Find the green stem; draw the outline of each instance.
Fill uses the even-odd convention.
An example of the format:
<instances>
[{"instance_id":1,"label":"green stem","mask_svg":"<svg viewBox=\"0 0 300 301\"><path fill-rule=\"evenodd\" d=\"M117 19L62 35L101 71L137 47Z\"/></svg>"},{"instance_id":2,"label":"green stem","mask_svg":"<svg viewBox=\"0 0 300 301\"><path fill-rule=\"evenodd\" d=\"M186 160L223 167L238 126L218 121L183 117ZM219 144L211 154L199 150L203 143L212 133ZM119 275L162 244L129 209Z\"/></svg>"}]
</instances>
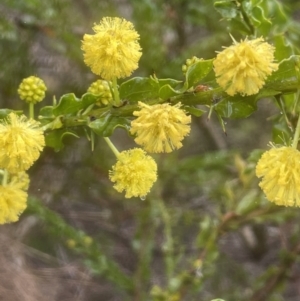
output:
<instances>
[{"instance_id":1,"label":"green stem","mask_svg":"<svg viewBox=\"0 0 300 301\"><path fill-rule=\"evenodd\" d=\"M117 83L117 78L113 78L112 83L112 88L114 96L114 103L116 107L121 106L122 103L120 99Z\"/></svg>"},{"instance_id":2,"label":"green stem","mask_svg":"<svg viewBox=\"0 0 300 301\"><path fill-rule=\"evenodd\" d=\"M29 103L29 118L34 119L34 104L33 103Z\"/></svg>"},{"instance_id":3,"label":"green stem","mask_svg":"<svg viewBox=\"0 0 300 301\"><path fill-rule=\"evenodd\" d=\"M295 149L297 149L298 141L299 141L300 129L300 113L298 119L298 120L295 133L294 136L292 146Z\"/></svg>"},{"instance_id":4,"label":"green stem","mask_svg":"<svg viewBox=\"0 0 300 301\"><path fill-rule=\"evenodd\" d=\"M117 149L113 144L109 138L108 137L104 137L104 139L107 143L110 148L117 158L119 158L117 157L121 154L120 153Z\"/></svg>"}]
</instances>

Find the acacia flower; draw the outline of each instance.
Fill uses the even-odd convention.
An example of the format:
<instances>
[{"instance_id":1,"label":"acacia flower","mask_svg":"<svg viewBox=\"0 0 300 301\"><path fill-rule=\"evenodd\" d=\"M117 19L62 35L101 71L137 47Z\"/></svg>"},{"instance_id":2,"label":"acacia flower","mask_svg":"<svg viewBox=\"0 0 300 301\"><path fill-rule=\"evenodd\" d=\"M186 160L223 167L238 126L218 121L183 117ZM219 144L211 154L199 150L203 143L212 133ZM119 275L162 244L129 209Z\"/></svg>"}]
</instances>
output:
<instances>
[{"instance_id":1,"label":"acacia flower","mask_svg":"<svg viewBox=\"0 0 300 301\"><path fill-rule=\"evenodd\" d=\"M131 133L136 135L135 142L143 147L146 151L155 153L166 152L170 152L175 149L179 149L182 145L181 142L185 136L189 134L190 128L191 117L186 115L184 111L180 109L181 104L179 103L173 106L166 104L159 104L151 106L140 102L138 104L141 109L140 111L134 111L133 115L139 117L131 122Z\"/></svg>"},{"instance_id":2,"label":"acacia flower","mask_svg":"<svg viewBox=\"0 0 300 301\"><path fill-rule=\"evenodd\" d=\"M151 188L153 184L157 178L157 167L156 162L141 149L137 148L121 152L118 156L117 162L109 173L109 177L111 181L115 183L114 188L119 192L126 191L125 197L128 198L135 197L139 197L144 198Z\"/></svg>"},{"instance_id":3,"label":"acacia flower","mask_svg":"<svg viewBox=\"0 0 300 301\"><path fill-rule=\"evenodd\" d=\"M245 95L252 95L258 93L263 86L267 77L274 71L278 70L278 63L273 63L274 59L274 47L266 42L265 43L263 37L252 40L245 39L239 43L234 40L234 45L226 48L221 52L217 56L213 63L217 82L226 92L228 94L232 96L238 93Z\"/></svg>"},{"instance_id":4,"label":"acacia flower","mask_svg":"<svg viewBox=\"0 0 300 301\"><path fill-rule=\"evenodd\" d=\"M141 48L138 42L139 38L139 34L135 31L132 23L124 19L106 17L93 27L95 34L91 35L85 34L82 43L82 49L84 52L84 62L91 68L92 72L100 76L106 80L111 80L114 78L121 78L129 76L138 66L138 62L141 56Z\"/></svg>"},{"instance_id":5,"label":"acacia flower","mask_svg":"<svg viewBox=\"0 0 300 301\"><path fill-rule=\"evenodd\" d=\"M256 166L256 176L262 179L259 185L265 194L268 200L278 205L291 206L300 206L300 152L296 149L292 147L281 147L277 148L273 148L263 154Z\"/></svg>"},{"instance_id":6,"label":"acacia flower","mask_svg":"<svg viewBox=\"0 0 300 301\"><path fill-rule=\"evenodd\" d=\"M6 119L1 121L0 126L0 168L6 169L11 173L15 174L21 171L27 170L38 158L45 144L45 141L43 131L39 126L39 122L32 119L27 120L27 118L23 115L19 117L13 112L8 115Z\"/></svg>"},{"instance_id":7,"label":"acacia flower","mask_svg":"<svg viewBox=\"0 0 300 301\"><path fill-rule=\"evenodd\" d=\"M13 222L18 221L20 214L26 209L27 205L27 195L26 188L24 184L22 179L21 182L16 181L15 177L9 184L5 185L0 185L0 224L9 223ZM22 173L22 178L24 175L26 173ZM17 176L21 176L20 174ZM28 175L27 178L28 180Z\"/></svg>"},{"instance_id":8,"label":"acacia flower","mask_svg":"<svg viewBox=\"0 0 300 301\"><path fill-rule=\"evenodd\" d=\"M45 93L47 89L43 80L39 78L34 76L31 76L24 79L23 80L19 86L18 91L20 98L28 103L32 103L34 104L41 101L45 98Z\"/></svg>"}]
</instances>

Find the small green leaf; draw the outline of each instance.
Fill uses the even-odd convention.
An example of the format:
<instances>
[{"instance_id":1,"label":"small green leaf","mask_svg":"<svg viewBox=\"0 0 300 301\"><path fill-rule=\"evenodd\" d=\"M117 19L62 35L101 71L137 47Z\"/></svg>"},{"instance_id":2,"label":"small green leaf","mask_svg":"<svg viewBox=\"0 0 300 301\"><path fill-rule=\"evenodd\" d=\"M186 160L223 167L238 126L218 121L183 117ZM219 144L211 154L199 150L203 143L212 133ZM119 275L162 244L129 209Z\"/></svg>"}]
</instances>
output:
<instances>
[{"instance_id":1,"label":"small green leaf","mask_svg":"<svg viewBox=\"0 0 300 301\"><path fill-rule=\"evenodd\" d=\"M279 62L293 55L293 47L292 45L287 39L284 35L278 35L273 37L274 44L275 48L275 53L274 55L277 61L279 61Z\"/></svg>"},{"instance_id":2,"label":"small green leaf","mask_svg":"<svg viewBox=\"0 0 300 301\"><path fill-rule=\"evenodd\" d=\"M143 101L149 99L158 98L159 94L159 90L160 86L158 80L152 79L154 78L149 78L135 77L121 84L120 87L119 91L121 99L133 101Z\"/></svg>"},{"instance_id":3,"label":"small green leaf","mask_svg":"<svg viewBox=\"0 0 300 301\"><path fill-rule=\"evenodd\" d=\"M60 151L64 146L62 139L67 135L75 136L73 137L79 138L75 133L70 131L71 130L63 129L59 129L57 130L56 130L48 132L45 133L45 140L46 146L54 148L55 151Z\"/></svg>"},{"instance_id":4,"label":"small green leaf","mask_svg":"<svg viewBox=\"0 0 300 301\"><path fill-rule=\"evenodd\" d=\"M232 97L230 96L225 97L214 106L214 110L222 117L235 119L236 118L245 118L252 114L257 109L256 100L256 95L246 96L237 95Z\"/></svg>"},{"instance_id":5,"label":"small green leaf","mask_svg":"<svg viewBox=\"0 0 300 301\"><path fill-rule=\"evenodd\" d=\"M272 73L268 78L264 87L264 88L282 92L282 93L286 93L295 92L299 88L300 84L300 75L299 71L300 67L300 56L296 55L293 55L287 59L285 59L280 62L278 70Z\"/></svg>"},{"instance_id":6,"label":"small green leaf","mask_svg":"<svg viewBox=\"0 0 300 301\"><path fill-rule=\"evenodd\" d=\"M59 101L58 105L53 108L53 113L55 116L76 113L81 109L83 108L82 103L73 93L69 93L62 96Z\"/></svg>"},{"instance_id":7,"label":"small green leaf","mask_svg":"<svg viewBox=\"0 0 300 301\"><path fill-rule=\"evenodd\" d=\"M214 59L209 59L211 60L202 60L196 63L189 67L186 74L186 78L187 86L188 88L192 87L198 83L206 77L212 69L213 65L212 66L213 60Z\"/></svg>"},{"instance_id":8,"label":"small green leaf","mask_svg":"<svg viewBox=\"0 0 300 301\"><path fill-rule=\"evenodd\" d=\"M178 95L182 94L180 93L182 92L177 91L174 89L169 85L165 85L161 87L159 91L159 98L166 100L170 98L171 97Z\"/></svg>"},{"instance_id":9,"label":"small green leaf","mask_svg":"<svg viewBox=\"0 0 300 301\"><path fill-rule=\"evenodd\" d=\"M189 106L186 106L182 108L187 112L194 116L199 117L203 115L203 114L207 112L204 110L202 110L198 108Z\"/></svg>"},{"instance_id":10,"label":"small green leaf","mask_svg":"<svg viewBox=\"0 0 300 301\"><path fill-rule=\"evenodd\" d=\"M82 108L85 109L90 106L90 105L96 103L99 98L99 96L89 93L84 93L86 94L82 95L81 100L82 104Z\"/></svg>"},{"instance_id":11,"label":"small green leaf","mask_svg":"<svg viewBox=\"0 0 300 301\"><path fill-rule=\"evenodd\" d=\"M6 118L9 113L13 112L18 113L18 112L13 110L7 109L0 109L0 119Z\"/></svg>"},{"instance_id":12,"label":"small green leaf","mask_svg":"<svg viewBox=\"0 0 300 301\"><path fill-rule=\"evenodd\" d=\"M239 13L237 6L235 1L227 0L224 0L220 1L216 1L214 4L215 9L221 14L223 18L230 19L235 18Z\"/></svg>"},{"instance_id":13,"label":"small green leaf","mask_svg":"<svg viewBox=\"0 0 300 301\"><path fill-rule=\"evenodd\" d=\"M42 108L41 109L39 113L40 116L45 117L53 118L53 106L46 106Z\"/></svg>"},{"instance_id":14,"label":"small green leaf","mask_svg":"<svg viewBox=\"0 0 300 301\"><path fill-rule=\"evenodd\" d=\"M258 192L258 190L256 189L251 189L253 190L249 190L247 194L240 200L236 208L235 212L240 215L244 215L247 214L255 209L260 206L259 198L257 198Z\"/></svg>"},{"instance_id":15,"label":"small green leaf","mask_svg":"<svg viewBox=\"0 0 300 301\"><path fill-rule=\"evenodd\" d=\"M88 125L95 133L99 135L104 136L103 133L108 125L108 124L113 117L109 114L106 115L95 120L89 123Z\"/></svg>"},{"instance_id":16,"label":"small green leaf","mask_svg":"<svg viewBox=\"0 0 300 301\"><path fill-rule=\"evenodd\" d=\"M168 78L166 79L158 79L158 83L160 88L166 85L168 85L175 89L176 88L181 84L182 84L182 81L180 81L173 79Z\"/></svg>"},{"instance_id":17,"label":"small green leaf","mask_svg":"<svg viewBox=\"0 0 300 301\"><path fill-rule=\"evenodd\" d=\"M266 17L265 12L261 6L254 6L252 10L251 19L258 31L259 31L260 35L267 36L268 36L269 33L272 27L272 22Z\"/></svg>"},{"instance_id":18,"label":"small green leaf","mask_svg":"<svg viewBox=\"0 0 300 301\"><path fill-rule=\"evenodd\" d=\"M130 128L130 122L127 118L123 117L116 117L109 114L107 115L102 117L89 123L88 126L98 135L105 137L111 136L116 128L120 127L123 128L128 131Z\"/></svg>"},{"instance_id":19,"label":"small green leaf","mask_svg":"<svg viewBox=\"0 0 300 301\"><path fill-rule=\"evenodd\" d=\"M127 131L129 131L131 124L130 120L124 117L113 117L115 118L111 119L104 131L103 134L104 137L108 137L111 136L116 128L122 128L126 130Z\"/></svg>"}]
</instances>

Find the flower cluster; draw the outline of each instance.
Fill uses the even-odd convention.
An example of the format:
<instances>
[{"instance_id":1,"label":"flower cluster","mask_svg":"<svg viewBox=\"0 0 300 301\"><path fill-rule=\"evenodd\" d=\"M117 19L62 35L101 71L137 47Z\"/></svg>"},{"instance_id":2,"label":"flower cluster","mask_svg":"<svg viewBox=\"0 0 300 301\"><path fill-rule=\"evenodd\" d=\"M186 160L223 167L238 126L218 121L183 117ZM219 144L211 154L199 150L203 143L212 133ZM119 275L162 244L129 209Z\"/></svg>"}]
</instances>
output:
<instances>
[{"instance_id":1,"label":"flower cluster","mask_svg":"<svg viewBox=\"0 0 300 301\"><path fill-rule=\"evenodd\" d=\"M155 153L166 152L170 152L181 147L182 143L181 142L185 136L189 134L190 128L191 117L186 115L184 111L180 109L181 105L180 103L173 106L166 104L160 104L151 106L141 102L139 102L140 111L135 111L132 115L139 117L131 122L131 133L136 135L135 142L143 147L146 151Z\"/></svg>"},{"instance_id":2,"label":"flower cluster","mask_svg":"<svg viewBox=\"0 0 300 301\"><path fill-rule=\"evenodd\" d=\"M99 80L92 84L88 91L96 95L100 95L99 105L111 103L112 97L107 81L112 81L112 88L116 90L116 79L128 76L138 67L138 62L141 56L141 49L138 42L139 38L139 34L134 30L132 23L120 18L112 18L106 17L101 20L99 24L93 27L94 35L84 35L82 43L82 49L84 53L84 60L94 73L101 76L104 80ZM181 147L181 142L190 131L190 127L191 117L186 115L184 111L180 109L181 104L177 104L173 106L166 104L148 105L139 101L139 111L135 111L133 115L138 117L131 124L131 134L136 135L135 141L147 151L156 153L165 152L170 152ZM146 195L156 179L156 171L157 169L155 161L150 157L141 149L135 149L120 153L114 150L115 154L117 154L118 160L110 173L110 180L115 183L114 187L118 192L126 191L125 197L139 196L143 197ZM191 60L187 60L186 64L186 69L200 60L194 56ZM114 96L114 98L118 98L117 90ZM114 148L109 141L110 148ZM117 104L119 99L114 99Z\"/></svg>"},{"instance_id":3,"label":"flower cluster","mask_svg":"<svg viewBox=\"0 0 300 301\"><path fill-rule=\"evenodd\" d=\"M264 192L268 200L278 205L291 206L296 206L300 207L300 152L292 147L283 147L275 148L275 147L264 153L258 162L256 168L256 176L262 179L259 185Z\"/></svg>"},{"instance_id":4,"label":"flower cluster","mask_svg":"<svg viewBox=\"0 0 300 301\"><path fill-rule=\"evenodd\" d=\"M263 86L267 77L274 71L278 70L278 64L274 63L274 47L263 40L263 38L257 38L259 39L250 40L246 39L239 43L234 40L234 45L224 49L223 51L219 53L213 63L217 82L226 92L228 94L232 96L238 93L245 95L252 95L257 93Z\"/></svg>"},{"instance_id":5,"label":"flower cluster","mask_svg":"<svg viewBox=\"0 0 300 301\"><path fill-rule=\"evenodd\" d=\"M30 77L23 79L23 80L19 86L18 91L20 98L28 103L32 103L34 104L41 101L45 98L45 93L47 89L45 84L43 80L39 78L34 76L30 76Z\"/></svg>"},{"instance_id":6,"label":"flower cluster","mask_svg":"<svg viewBox=\"0 0 300 301\"><path fill-rule=\"evenodd\" d=\"M106 105L112 101L113 99L109 85L109 84L107 81L103 80L97 80L91 84L87 91L88 92L93 94L99 96L99 101L98 101L95 103L99 106L104 105Z\"/></svg>"},{"instance_id":7,"label":"flower cluster","mask_svg":"<svg viewBox=\"0 0 300 301\"><path fill-rule=\"evenodd\" d=\"M91 68L92 72L100 76L106 80L111 80L115 78L121 78L129 76L138 66L138 62L141 56L141 48L138 42L139 34L135 31L132 23L121 18L117 18L104 17L99 24L93 27L95 34L91 35L85 34L82 43L82 49L84 52L84 62Z\"/></svg>"}]
</instances>

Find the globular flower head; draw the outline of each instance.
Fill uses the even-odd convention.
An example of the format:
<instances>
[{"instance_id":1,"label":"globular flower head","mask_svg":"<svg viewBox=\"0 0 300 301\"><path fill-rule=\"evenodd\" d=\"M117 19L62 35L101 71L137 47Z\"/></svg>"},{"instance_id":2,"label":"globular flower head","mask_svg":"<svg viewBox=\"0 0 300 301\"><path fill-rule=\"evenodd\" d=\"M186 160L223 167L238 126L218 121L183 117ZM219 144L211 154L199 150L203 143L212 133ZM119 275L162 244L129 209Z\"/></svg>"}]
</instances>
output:
<instances>
[{"instance_id":1,"label":"globular flower head","mask_svg":"<svg viewBox=\"0 0 300 301\"><path fill-rule=\"evenodd\" d=\"M189 134L190 128L191 117L186 115L184 111L180 109L181 104L179 103L174 106L167 104L160 104L152 106L139 102L140 111L134 111L133 115L139 117L131 122L131 133L136 135L135 142L143 147L147 151L156 153L165 152L169 152L182 146L181 142L185 136Z\"/></svg>"},{"instance_id":2,"label":"globular flower head","mask_svg":"<svg viewBox=\"0 0 300 301\"><path fill-rule=\"evenodd\" d=\"M296 206L300 207L300 152L292 147L281 147L277 148L273 148L263 154L256 166L256 176L262 179L259 185L265 194L268 200L278 205L291 206Z\"/></svg>"},{"instance_id":3,"label":"globular flower head","mask_svg":"<svg viewBox=\"0 0 300 301\"><path fill-rule=\"evenodd\" d=\"M45 84L43 80L39 78L34 76L30 76L30 77L23 79L23 80L19 86L18 91L20 98L28 103L32 103L34 104L41 101L45 98L45 93L47 89Z\"/></svg>"},{"instance_id":4,"label":"globular flower head","mask_svg":"<svg viewBox=\"0 0 300 301\"><path fill-rule=\"evenodd\" d=\"M29 184L29 179L26 173L22 172L12 178L10 182L6 185L0 185L0 224L9 223L13 222L18 221L20 214L26 209L27 205L27 196L28 196L26 191L29 185L24 185L24 179L27 178Z\"/></svg>"},{"instance_id":5,"label":"globular flower head","mask_svg":"<svg viewBox=\"0 0 300 301\"><path fill-rule=\"evenodd\" d=\"M101 20L99 24L93 27L95 34L91 35L85 34L82 43L82 49L84 52L84 62L91 68L92 72L100 76L106 80L111 80L114 78L119 78L128 77L138 66L138 62L141 56L141 48L138 42L139 34L135 31L132 23L123 19L106 17Z\"/></svg>"},{"instance_id":6,"label":"globular flower head","mask_svg":"<svg viewBox=\"0 0 300 301\"><path fill-rule=\"evenodd\" d=\"M110 180L115 183L114 188L119 192L126 191L125 197L128 198L135 197L139 197L143 198L150 190L157 178L157 166L153 158L149 157L142 149L136 148L130 150L121 152L118 157L117 162L112 168L109 174Z\"/></svg>"},{"instance_id":7,"label":"globular flower head","mask_svg":"<svg viewBox=\"0 0 300 301\"><path fill-rule=\"evenodd\" d=\"M43 131L39 126L39 122L32 119L27 120L27 118L23 115L19 117L13 112L8 115L8 117L0 123L0 168L6 169L11 173L15 174L21 171L27 170L38 158L45 144L45 141Z\"/></svg>"},{"instance_id":8,"label":"globular flower head","mask_svg":"<svg viewBox=\"0 0 300 301\"><path fill-rule=\"evenodd\" d=\"M278 64L274 63L274 47L263 40L263 38L256 38L258 39L250 40L246 39L239 43L234 40L234 45L224 49L223 51L219 53L213 63L217 82L226 92L228 94L232 96L238 93L245 95L252 95L258 93L263 86L267 77L274 71L278 70Z\"/></svg>"},{"instance_id":9,"label":"globular flower head","mask_svg":"<svg viewBox=\"0 0 300 301\"><path fill-rule=\"evenodd\" d=\"M108 82L104 80L97 80L91 84L87 91L88 92L93 94L99 96L99 100L95 103L99 106L106 105L112 102L113 98Z\"/></svg>"}]
</instances>

